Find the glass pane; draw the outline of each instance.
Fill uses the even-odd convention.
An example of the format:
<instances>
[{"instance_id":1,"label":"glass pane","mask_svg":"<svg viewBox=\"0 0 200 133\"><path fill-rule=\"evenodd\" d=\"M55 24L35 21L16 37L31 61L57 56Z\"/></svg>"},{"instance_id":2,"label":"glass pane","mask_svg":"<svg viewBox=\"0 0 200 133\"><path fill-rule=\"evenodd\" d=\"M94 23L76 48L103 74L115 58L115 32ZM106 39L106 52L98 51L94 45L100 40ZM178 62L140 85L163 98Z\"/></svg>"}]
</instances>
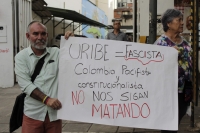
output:
<instances>
[{"instance_id":1,"label":"glass pane","mask_svg":"<svg viewBox=\"0 0 200 133\"><path fill-rule=\"evenodd\" d=\"M118 7L121 7L121 3L118 3Z\"/></svg>"},{"instance_id":2,"label":"glass pane","mask_svg":"<svg viewBox=\"0 0 200 133\"><path fill-rule=\"evenodd\" d=\"M126 7L127 3L122 3L122 7Z\"/></svg>"}]
</instances>

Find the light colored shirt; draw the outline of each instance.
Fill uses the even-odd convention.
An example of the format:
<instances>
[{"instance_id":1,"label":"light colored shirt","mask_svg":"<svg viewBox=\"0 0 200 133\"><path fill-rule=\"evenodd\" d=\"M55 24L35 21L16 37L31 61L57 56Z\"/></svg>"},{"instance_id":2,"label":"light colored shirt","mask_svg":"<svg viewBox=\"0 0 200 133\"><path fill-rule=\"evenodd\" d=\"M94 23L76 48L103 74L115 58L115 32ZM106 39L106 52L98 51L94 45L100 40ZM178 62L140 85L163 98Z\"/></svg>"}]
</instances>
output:
<instances>
[{"instance_id":1,"label":"light colored shirt","mask_svg":"<svg viewBox=\"0 0 200 133\"><path fill-rule=\"evenodd\" d=\"M128 41L127 38L126 34L120 31L119 32L116 36L114 33L114 31L109 33L108 32L107 39L110 40L115 40L124 41Z\"/></svg>"},{"instance_id":2,"label":"light colored shirt","mask_svg":"<svg viewBox=\"0 0 200 133\"><path fill-rule=\"evenodd\" d=\"M37 88L41 91L48 96L52 98L57 98L58 84L58 73L59 53L59 49L55 47L47 48L43 55L39 56L36 56L30 47L27 48L19 52L15 57L15 71L18 83L20 86L22 91L27 94L25 98L24 105L24 114L30 118L37 120L44 121L47 111L51 122L57 120L57 111L46 105L40 101L34 99L34 98L30 97L30 95L35 88ZM40 58L41 58L45 55L46 55L43 66L41 70L39 75L38 75L33 83L31 81L31 76L33 75L35 67Z\"/></svg>"}]
</instances>

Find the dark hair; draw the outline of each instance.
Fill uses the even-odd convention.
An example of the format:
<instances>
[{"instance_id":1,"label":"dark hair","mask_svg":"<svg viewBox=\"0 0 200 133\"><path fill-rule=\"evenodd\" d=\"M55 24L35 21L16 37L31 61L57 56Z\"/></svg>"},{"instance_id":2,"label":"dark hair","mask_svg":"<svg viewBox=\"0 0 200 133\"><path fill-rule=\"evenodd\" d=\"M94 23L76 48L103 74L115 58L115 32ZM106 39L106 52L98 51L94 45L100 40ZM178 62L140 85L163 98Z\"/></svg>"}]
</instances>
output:
<instances>
[{"instance_id":1,"label":"dark hair","mask_svg":"<svg viewBox=\"0 0 200 133\"><path fill-rule=\"evenodd\" d=\"M167 9L163 14L161 20L161 22L163 26L163 30L166 32L169 28L167 24L173 21L174 18L179 17L184 15L178 10L176 9Z\"/></svg>"}]
</instances>

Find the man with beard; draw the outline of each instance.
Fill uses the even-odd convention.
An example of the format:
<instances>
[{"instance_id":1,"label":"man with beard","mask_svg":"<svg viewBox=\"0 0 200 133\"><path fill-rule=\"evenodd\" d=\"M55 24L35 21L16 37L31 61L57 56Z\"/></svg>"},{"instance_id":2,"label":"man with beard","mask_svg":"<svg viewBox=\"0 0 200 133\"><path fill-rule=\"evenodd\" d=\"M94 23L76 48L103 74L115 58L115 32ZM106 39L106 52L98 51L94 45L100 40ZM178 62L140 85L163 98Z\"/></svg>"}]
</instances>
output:
<instances>
[{"instance_id":1,"label":"man with beard","mask_svg":"<svg viewBox=\"0 0 200 133\"><path fill-rule=\"evenodd\" d=\"M20 85L21 89L26 95L24 102L24 113L22 125L22 133L61 133L62 129L62 121L57 119L57 111L62 107L61 102L57 99L58 83L58 69L59 53L59 49L55 47L47 47L47 41L48 37L47 28L41 23L37 21L33 21L28 25L28 29L26 35L27 38L30 42L31 46L19 52L15 57L15 71L18 83ZM31 76L33 75L37 62L45 55L43 66L39 74L33 82L31 80ZM74 33L71 32L66 32L65 37L66 39Z\"/></svg>"}]
</instances>

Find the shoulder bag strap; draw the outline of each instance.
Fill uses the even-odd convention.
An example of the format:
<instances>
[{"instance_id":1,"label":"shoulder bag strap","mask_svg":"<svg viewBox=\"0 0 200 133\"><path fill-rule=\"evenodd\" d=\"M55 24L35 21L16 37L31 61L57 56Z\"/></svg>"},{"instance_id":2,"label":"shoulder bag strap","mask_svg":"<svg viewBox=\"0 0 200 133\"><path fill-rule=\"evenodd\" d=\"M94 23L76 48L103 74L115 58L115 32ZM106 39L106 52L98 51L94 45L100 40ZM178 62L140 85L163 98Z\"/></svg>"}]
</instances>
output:
<instances>
[{"instance_id":1,"label":"shoulder bag strap","mask_svg":"<svg viewBox=\"0 0 200 133\"><path fill-rule=\"evenodd\" d=\"M44 63L44 60L47 54L45 55L40 59L36 65L33 75L31 77L31 81L34 82L34 81L37 76L37 74L38 76Z\"/></svg>"}]
</instances>

